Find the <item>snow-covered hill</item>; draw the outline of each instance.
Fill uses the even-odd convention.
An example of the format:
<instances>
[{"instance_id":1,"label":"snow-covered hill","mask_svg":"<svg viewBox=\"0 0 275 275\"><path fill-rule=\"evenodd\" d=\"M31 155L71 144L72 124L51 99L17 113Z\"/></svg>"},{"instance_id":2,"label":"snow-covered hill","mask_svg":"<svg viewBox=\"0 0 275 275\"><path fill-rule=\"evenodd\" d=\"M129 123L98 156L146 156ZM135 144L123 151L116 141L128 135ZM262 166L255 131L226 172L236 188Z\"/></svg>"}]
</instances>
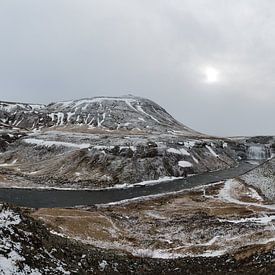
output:
<instances>
[{"instance_id":1,"label":"snow-covered hill","mask_svg":"<svg viewBox=\"0 0 275 275\"><path fill-rule=\"evenodd\" d=\"M27 104L4 102L0 102L0 121L3 127L15 127L29 129L39 129L47 127L74 126L84 126L90 128L96 128L114 130L124 129L128 130L145 131L159 131L157 132L178 131L187 135L199 135L197 132L185 126L176 120L161 107L157 104L150 100L129 95L120 97L98 97L86 99L53 103L46 105L39 105Z\"/></svg>"}]
</instances>

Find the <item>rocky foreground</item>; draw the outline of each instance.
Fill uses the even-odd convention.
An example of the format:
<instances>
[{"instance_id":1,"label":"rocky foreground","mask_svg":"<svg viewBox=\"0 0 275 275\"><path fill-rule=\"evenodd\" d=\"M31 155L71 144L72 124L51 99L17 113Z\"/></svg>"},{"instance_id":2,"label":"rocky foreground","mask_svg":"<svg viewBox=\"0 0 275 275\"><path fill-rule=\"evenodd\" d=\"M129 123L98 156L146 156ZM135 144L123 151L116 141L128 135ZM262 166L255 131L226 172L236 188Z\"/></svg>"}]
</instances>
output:
<instances>
[{"instance_id":1,"label":"rocky foreground","mask_svg":"<svg viewBox=\"0 0 275 275\"><path fill-rule=\"evenodd\" d=\"M79 209L21 209L2 205L0 214L1 248L0 264L3 274L253 274L273 274L275 267L275 206L257 190L247 186L239 179L233 179L225 182L221 182L189 191L144 200L137 200L111 205L101 205Z\"/></svg>"}]
</instances>

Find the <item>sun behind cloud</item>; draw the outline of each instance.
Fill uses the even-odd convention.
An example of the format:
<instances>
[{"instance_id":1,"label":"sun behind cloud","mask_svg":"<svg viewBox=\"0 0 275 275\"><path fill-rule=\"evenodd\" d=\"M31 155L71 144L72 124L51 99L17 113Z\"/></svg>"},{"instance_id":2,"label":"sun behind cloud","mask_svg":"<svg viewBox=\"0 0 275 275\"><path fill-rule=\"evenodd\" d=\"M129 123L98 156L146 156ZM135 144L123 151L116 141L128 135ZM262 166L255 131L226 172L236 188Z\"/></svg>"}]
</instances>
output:
<instances>
[{"instance_id":1,"label":"sun behind cloud","mask_svg":"<svg viewBox=\"0 0 275 275\"><path fill-rule=\"evenodd\" d=\"M211 66L206 66L208 67L205 67L204 71L205 81L208 83L214 83L219 81L220 72L215 68Z\"/></svg>"}]
</instances>

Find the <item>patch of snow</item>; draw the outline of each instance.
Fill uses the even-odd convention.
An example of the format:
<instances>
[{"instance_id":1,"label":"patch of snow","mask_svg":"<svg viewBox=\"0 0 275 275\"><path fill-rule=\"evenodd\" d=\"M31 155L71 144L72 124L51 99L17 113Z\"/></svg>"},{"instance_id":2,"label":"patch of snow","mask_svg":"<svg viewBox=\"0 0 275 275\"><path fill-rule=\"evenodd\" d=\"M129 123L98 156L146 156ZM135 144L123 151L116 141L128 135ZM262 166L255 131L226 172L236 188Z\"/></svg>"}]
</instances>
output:
<instances>
[{"instance_id":1,"label":"patch of snow","mask_svg":"<svg viewBox=\"0 0 275 275\"><path fill-rule=\"evenodd\" d=\"M64 123L64 113L58 112L57 115L57 125L63 125Z\"/></svg>"},{"instance_id":2,"label":"patch of snow","mask_svg":"<svg viewBox=\"0 0 275 275\"><path fill-rule=\"evenodd\" d=\"M183 177L171 177L165 176L167 177L163 177L156 180L150 180L137 183L131 184L127 183L119 184L114 185L114 187L110 187L111 189L124 188L130 188L135 186L139 186L154 185L164 182L170 182L174 180L181 179L183 179Z\"/></svg>"},{"instance_id":3,"label":"patch of snow","mask_svg":"<svg viewBox=\"0 0 275 275\"><path fill-rule=\"evenodd\" d=\"M134 256L143 257L147 257L157 259L175 259L177 258L185 256L181 254L168 252L164 250L157 249L153 250L149 249L135 249L133 248L131 252Z\"/></svg>"},{"instance_id":4,"label":"patch of snow","mask_svg":"<svg viewBox=\"0 0 275 275\"><path fill-rule=\"evenodd\" d=\"M195 255L193 256L200 257L216 257L224 255L224 254L228 252L225 250L209 250L201 254Z\"/></svg>"},{"instance_id":5,"label":"patch of snow","mask_svg":"<svg viewBox=\"0 0 275 275\"><path fill-rule=\"evenodd\" d=\"M140 117L138 119L141 121L146 122L145 119L144 119Z\"/></svg>"},{"instance_id":6,"label":"patch of snow","mask_svg":"<svg viewBox=\"0 0 275 275\"><path fill-rule=\"evenodd\" d=\"M0 164L0 167L12 166L13 165L17 162L17 159L14 160L10 163L6 163Z\"/></svg>"},{"instance_id":7,"label":"patch of snow","mask_svg":"<svg viewBox=\"0 0 275 275\"><path fill-rule=\"evenodd\" d=\"M34 172L30 172L27 174L34 175L32 174L36 174L40 171L32 171Z\"/></svg>"},{"instance_id":8,"label":"patch of snow","mask_svg":"<svg viewBox=\"0 0 275 275\"><path fill-rule=\"evenodd\" d=\"M110 150L114 148L114 146L107 146L101 145L98 145L91 147L98 150L105 150L103 149Z\"/></svg>"},{"instance_id":9,"label":"patch of snow","mask_svg":"<svg viewBox=\"0 0 275 275\"><path fill-rule=\"evenodd\" d=\"M190 154L188 151L183 148L177 149L173 148L169 148L168 150L167 148L167 152L176 154L190 156Z\"/></svg>"},{"instance_id":10,"label":"patch of snow","mask_svg":"<svg viewBox=\"0 0 275 275\"><path fill-rule=\"evenodd\" d=\"M12 225L16 225L20 223L21 221L21 219L19 215L14 213L12 210L8 209L6 210L2 210L0 213L0 228L3 228Z\"/></svg>"},{"instance_id":11,"label":"patch of snow","mask_svg":"<svg viewBox=\"0 0 275 275\"><path fill-rule=\"evenodd\" d=\"M224 186L220 191L217 197L223 201L236 204L243 205L255 206L257 207L264 208L268 209L275 210L275 204L271 205L262 204L260 203L246 202L238 200L234 195L234 190L240 186L240 184L237 180L233 179L228 179L230 180L225 181Z\"/></svg>"},{"instance_id":12,"label":"patch of snow","mask_svg":"<svg viewBox=\"0 0 275 275\"><path fill-rule=\"evenodd\" d=\"M29 106L33 109L38 110L36 109L41 109L45 107L45 105L39 104L29 104Z\"/></svg>"},{"instance_id":13,"label":"patch of snow","mask_svg":"<svg viewBox=\"0 0 275 275\"><path fill-rule=\"evenodd\" d=\"M98 117L98 127L103 127L102 124L105 120L106 114L107 113L103 113L102 118L103 119L101 120L100 122Z\"/></svg>"},{"instance_id":14,"label":"patch of snow","mask_svg":"<svg viewBox=\"0 0 275 275\"><path fill-rule=\"evenodd\" d=\"M214 157L219 157L218 154L216 154L214 150L208 145L206 145L206 147L209 151Z\"/></svg>"},{"instance_id":15,"label":"patch of snow","mask_svg":"<svg viewBox=\"0 0 275 275\"><path fill-rule=\"evenodd\" d=\"M193 155L192 158L194 161L194 162L198 164L199 163L198 159L196 159Z\"/></svg>"},{"instance_id":16,"label":"patch of snow","mask_svg":"<svg viewBox=\"0 0 275 275\"><path fill-rule=\"evenodd\" d=\"M76 114L74 113L76 112L68 112L67 115L67 122L70 122L71 117Z\"/></svg>"},{"instance_id":17,"label":"patch of snow","mask_svg":"<svg viewBox=\"0 0 275 275\"><path fill-rule=\"evenodd\" d=\"M52 121L56 120L55 119L55 114L53 113L51 113L47 115L51 118Z\"/></svg>"},{"instance_id":18,"label":"patch of snow","mask_svg":"<svg viewBox=\"0 0 275 275\"><path fill-rule=\"evenodd\" d=\"M124 99L124 102L132 109L136 112L138 111L133 107L132 102L133 104L133 100L129 99Z\"/></svg>"},{"instance_id":19,"label":"patch of snow","mask_svg":"<svg viewBox=\"0 0 275 275\"><path fill-rule=\"evenodd\" d=\"M248 193L249 197L250 197L258 201L263 201L263 199L258 193L256 190L250 187L249 186L249 191Z\"/></svg>"},{"instance_id":20,"label":"patch of snow","mask_svg":"<svg viewBox=\"0 0 275 275\"><path fill-rule=\"evenodd\" d=\"M188 167L192 167L192 163L191 163L187 161L179 161L178 164L179 166L184 168Z\"/></svg>"},{"instance_id":21,"label":"patch of snow","mask_svg":"<svg viewBox=\"0 0 275 275\"><path fill-rule=\"evenodd\" d=\"M108 264L104 259L100 264L99 262L99 268L101 272L103 272Z\"/></svg>"},{"instance_id":22,"label":"patch of snow","mask_svg":"<svg viewBox=\"0 0 275 275\"><path fill-rule=\"evenodd\" d=\"M245 223L249 222L252 223L256 223L264 225L267 225L274 220L275 220L275 215L273 215L267 216L262 217L242 218L237 220L219 219L217 219L221 222L227 222L237 224L241 223Z\"/></svg>"},{"instance_id":23,"label":"patch of snow","mask_svg":"<svg viewBox=\"0 0 275 275\"><path fill-rule=\"evenodd\" d=\"M50 147L53 146L59 146L70 147L82 149L89 148L91 145L88 143L77 144L77 143L62 142L58 141L51 141L39 139L32 138L28 138L23 140L25 143L32 144L40 146Z\"/></svg>"},{"instance_id":24,"label":"patch of snow","mask_svg":"<svg viewBox=\"0 0 275 275\"><path fill-rule=\"evenodd\" d=\"M214 237L208 241L209 242L198 244L201 246L210 246L214 244L219 238L219 236L216 236Z\"/></svg>"},{"instance_id":25,"label":"patch of snow","mask_svg":"<svg viewBox=\"0 0 275 275\"><path fill-rule=\"evenodd\" d=\"M253 165L258 165L261 163L259 161L253 160L247 160L246 162Z\"/></svg>"},{"instance_id":26,"label":"patch of snow","mask_svg":"<svg viewBox=\"0 0 275 275\"><path fill-rule=\"evenodd\" d=\"M145 214L150 217L155 218L153 219L165 220L168 218L164 216L162 216L158 213L156 212L158 211L146 211Z\"/></svg>"},{"instance_id":27,"label":"patch of snow","mask_svg":"<svg viewBox=\"0 0 275 275\"><path fill-rule=\"evenodd\" d=\"M191 149L195 146L196 142L194 141L185 141L184 144L184 146L190 149Z\"/></svg>"},{"instance_id":28,"label":"patch of snow","mask_svg":"<svg viewBox=\"0 0 275 275\"><path fill-rule=\"evenodd\" d=\"M156 118L149 114L144 111L140 105L137 106L138 111L140 111L141 112L155 121L160 124L160 123Z\"/></svg>"}]
</instances>

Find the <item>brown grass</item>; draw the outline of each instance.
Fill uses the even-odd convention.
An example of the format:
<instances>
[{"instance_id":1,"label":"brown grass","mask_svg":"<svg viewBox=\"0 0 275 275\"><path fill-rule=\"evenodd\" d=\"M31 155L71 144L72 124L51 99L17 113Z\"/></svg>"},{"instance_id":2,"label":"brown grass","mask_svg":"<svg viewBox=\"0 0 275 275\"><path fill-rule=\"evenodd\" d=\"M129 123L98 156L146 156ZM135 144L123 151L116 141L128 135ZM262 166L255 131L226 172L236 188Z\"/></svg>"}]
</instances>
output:
<instances>
[{"instance_id":1,"label":"brown grass","mask_svg":"<svg viewBox=\"0 0 275 275\"><path fill-rule=\"evenodd\" d=\"M52 228L58 232L66 233L68 235L75 238L85 239L108 240L113 239L113 235L110 231L117 231L116 227L112 221L108 217L104 215L99 212L93 212L80 210L70 209L40 209L32 214L32 217L42 220Z\"/></svg>"},{"instance_id":2,"label":"brown grass","mask_svg":"<svg viewBox=\"0 0 275 275\"><path fill-rule=\"evenodd\" d=\"M239 219L254 216L261 216L270 211L256 207L224 202L215 197L223 186L222 184L206 187L205 194L212 197L204 197L201 190L186 191L180 194L163 197L145 201L130 203L126 205L120 205L103 208L86 210L76 209L39 209L32 214L33 217L42 220L53 229L70 237L83 240L92 244L97 245L99 240L108 243L111 248L115 241L124 245L139 248L162 249L168 249L169 252L184 253L196 253L200 254L212 249L222 250L227 247L237 258L247 257L259 249L263 249L264 245L245 246L248 243L255 243L263 241L274 236L274 231L268 226L256 226L246 227L245 231L242 223L236 225L221 222L217 219ZM204 245L208 240L213 238L213 235L205 235L202 228L209 229L210 232L215 230L215 226L222 227L226 236L232 231L232 236L229 241L222 237L214 244ZM172 242L167 242L165 236L167 228L172 230ZM240 188L240 198L243 192L246 192L246 188ZM189 237L192 241L193 245L189 245ZM199 237L193 240L192 234ZM239 225L239 231L235 228ZM270 247L269 243L266 248Z\"/></svg>"}]
</instances>

